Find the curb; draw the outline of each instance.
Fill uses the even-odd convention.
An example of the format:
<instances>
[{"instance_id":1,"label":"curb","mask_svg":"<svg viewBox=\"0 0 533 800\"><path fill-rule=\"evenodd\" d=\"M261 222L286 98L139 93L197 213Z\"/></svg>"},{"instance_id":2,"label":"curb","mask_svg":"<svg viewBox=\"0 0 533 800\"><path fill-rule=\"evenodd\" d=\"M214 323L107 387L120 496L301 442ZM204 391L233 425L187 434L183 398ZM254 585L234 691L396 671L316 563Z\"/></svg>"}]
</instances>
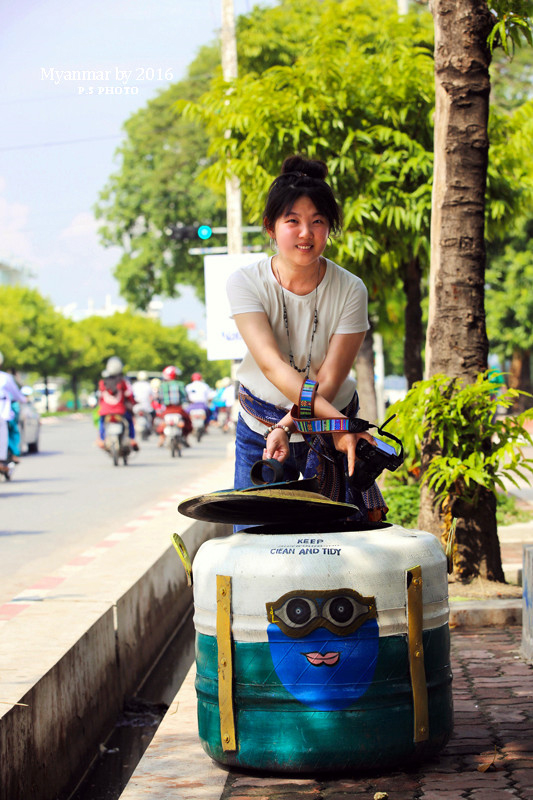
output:
<instances>
[{"instance_id":1,"label":"curb","mask_svg":"<svg viewBox=\"0 0 533 800\"><path fill-rule=\"evenodd\" d=\"M449 623L451 629L460 628L499 627L503 628L510 625L522 625L522 600L515 598L510 599L499 599L460 601L449 601L450 612Z\"/></svg>"},{"instance_id":2,"label":"curb","mask_svg":"<svg viewBox=\"0 0 533 800\"><path fill-rule=\"evenodd\" d=\"M231 533L230 526L199 522L176 516L175 507L187 494L169 497L168 507L155 514L146 514L128 534L116 540L113 547L106 547L81 570L63 579L31 603L12 603L14 614L0 630L0 800L43 800L68 795L82 777L121 709L125 698L134 692L166 642L178 628L192 601L192 591L186 584L186 575L169 537L174 530L184 537L191 559L204 540ZM203 477L217 483L225 479L233 465L229 461Z\"/></svg>"}]
</instances>

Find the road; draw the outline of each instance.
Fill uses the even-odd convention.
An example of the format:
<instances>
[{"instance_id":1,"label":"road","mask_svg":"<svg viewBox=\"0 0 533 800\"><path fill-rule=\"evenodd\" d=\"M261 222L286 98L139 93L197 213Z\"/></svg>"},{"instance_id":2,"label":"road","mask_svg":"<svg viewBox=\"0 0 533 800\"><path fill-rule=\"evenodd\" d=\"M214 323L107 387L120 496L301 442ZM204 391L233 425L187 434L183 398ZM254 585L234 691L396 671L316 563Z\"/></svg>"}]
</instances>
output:
<instances>
[{"instance_id":1,"label":"road","mask_svg":"<svg viewBox=\"0 0 533 800\"><path fill-rule=\"evenodd\" d=\"M0 604L10 600L43 576L179 490L219 463L233 445L233 437L214 427L199 443L191 438L191 448L184 450L181 458L171 458L168 448L158 448L155 435L141 445L140 452L131 456L128 466L114 467L108 454L96 447L96 429L86 414L59 418L46 418L42 423L39 453L22 457L11 482L0 480ZM228 488L214 485L213 490Z\"/></svg>"}]
</instances>

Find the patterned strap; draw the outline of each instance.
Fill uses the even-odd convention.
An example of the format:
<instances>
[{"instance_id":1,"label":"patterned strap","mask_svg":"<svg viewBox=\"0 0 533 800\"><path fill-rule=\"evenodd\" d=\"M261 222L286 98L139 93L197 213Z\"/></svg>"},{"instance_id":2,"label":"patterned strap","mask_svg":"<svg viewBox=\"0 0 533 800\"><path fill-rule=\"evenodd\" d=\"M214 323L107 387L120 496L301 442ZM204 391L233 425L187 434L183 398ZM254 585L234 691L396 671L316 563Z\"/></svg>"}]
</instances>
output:
<instances>
[{"instance_id":1,"label":"patterned strap","mask_svg":"<svg viewBox=\"0 0 533 800\"><path fill-rule=\"evenodd\" d=\"M355 418L350 419L343 417L324 419L314 417L314 403L319 383L307 377L302 384L298 406L294 405L291 412L291 416L298 432L304 434L331 433L344 431L356 433L366 430L371 426L368 422Z\"/></svg>"},{"instance_id":2,"label":"patterned strap","mask_svg":"<svg viewBox=\"0 0 533 800\"><path fill-rule=\"evenodd\" d=\"M292 415L292 419L299 433L305 434L328 433L332 433L340 431L350 431L350 420L345 418L339 418L323 419L317 418L299 419L294 416L294 411L295 407L293 407Z\"/></svg>"},{"instance_id":3,"label":"patterned strap","mask_svg":"<svg viewBox=\"0 0 533 800\"><path fill-rule=\"evenodd\" d=\"M299 418L311 418L314 414L314 404L316 393L318 389L318 382L307 377L303 382L300 393L299 404Z\"/></svg>"}]
</instances>

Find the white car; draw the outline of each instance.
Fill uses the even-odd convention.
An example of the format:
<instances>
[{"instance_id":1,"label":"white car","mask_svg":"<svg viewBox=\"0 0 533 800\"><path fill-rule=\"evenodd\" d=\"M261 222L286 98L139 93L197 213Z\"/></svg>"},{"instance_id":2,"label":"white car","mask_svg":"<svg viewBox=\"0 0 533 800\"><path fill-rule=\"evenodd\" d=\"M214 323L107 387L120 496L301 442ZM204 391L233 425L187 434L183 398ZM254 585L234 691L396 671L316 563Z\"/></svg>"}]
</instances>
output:
<instances>
[{"instance_id":1,"label":"white car","mask_svg":"<svg viewBox=\"0 0 533 800\"><path fill-rule=\"evenodd\" d=\"M19 421L18 421L21 437L21 453L37 453L39 449L40 416L31 398L28 396L28 403L20 403ZM28 394L28 392L23 390L24 394Z\"/></svg>"}]
</instances>

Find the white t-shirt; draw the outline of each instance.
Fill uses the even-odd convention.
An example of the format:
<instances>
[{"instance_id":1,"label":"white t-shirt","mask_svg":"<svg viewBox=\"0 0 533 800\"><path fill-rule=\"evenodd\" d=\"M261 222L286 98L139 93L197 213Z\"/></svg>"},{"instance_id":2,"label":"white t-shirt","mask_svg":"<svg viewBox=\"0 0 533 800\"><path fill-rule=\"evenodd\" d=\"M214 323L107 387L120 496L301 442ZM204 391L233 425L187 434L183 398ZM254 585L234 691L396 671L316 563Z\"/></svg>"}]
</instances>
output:
<instances>
[{"instance_id":1,"label":"white t-shirt","mask_svg":"<svg viewBox=\"0 0 533 800\"><path fill-rule=\"evenodd\" d=\"M185 388L189 403L203 403L207 406L213 394L212 389L204 381L198 380L188 384Z\"/></svg>"},{"instance_id":2,"label":"white t-shirt","mask_svg":"<svg viewBox=\"0 0 533 800\"><path fill-rule=\"evenodd\" d=\"M14 418L14 413L11 406L11 401L18 401L24 403L28 402L26 396L22 393L11 374L0 370L0 419L8 421Z\"/></svg>"},{"instance_id":3,"label":"white t-shirt","mask_svg":"<svg viewBox=\"0 0 533 800\"><path fill-rule=\"evenodd\" d=\"M327 353L332 334L350 334L366 331L369 327L367 305L367 290L361 279L326 258L327 267L325 276L319 285L316 295L318 323L313 342L311 356L310 378L315 377ZM251 312L266 312L280 351L289 364L289 345L283 317L283 305L281 289L273 273L270 257L248 267L242 268L231 274L227 282L227 291L232 315ZM301 296L284 289L291 346L295 364L302 369L307 363L311 341L315 306L315 290L308 294ZM264 375L248 350L237 371L238 380L255 395L267 402L288 409L293 406ZM355 381L349 376L341 386L332 404L339 410L345 407L351 399L355 390ZM264 433L264 426L240 408L240 413L248 426L259 433Z\"/></svg>"},{"instance_id":4,"label":"white t-shirt","mask_svg":"<svg viewBox=\"0 0 533 800\"><path fill-rule=\"evenodd\" d=\"M138 380L133 383L132 388L134 396L135 402L140 406L142 410L150 414L152 410L152 403L154 396L150 383L148 381Z\"/></svg>"}]
</instances>

